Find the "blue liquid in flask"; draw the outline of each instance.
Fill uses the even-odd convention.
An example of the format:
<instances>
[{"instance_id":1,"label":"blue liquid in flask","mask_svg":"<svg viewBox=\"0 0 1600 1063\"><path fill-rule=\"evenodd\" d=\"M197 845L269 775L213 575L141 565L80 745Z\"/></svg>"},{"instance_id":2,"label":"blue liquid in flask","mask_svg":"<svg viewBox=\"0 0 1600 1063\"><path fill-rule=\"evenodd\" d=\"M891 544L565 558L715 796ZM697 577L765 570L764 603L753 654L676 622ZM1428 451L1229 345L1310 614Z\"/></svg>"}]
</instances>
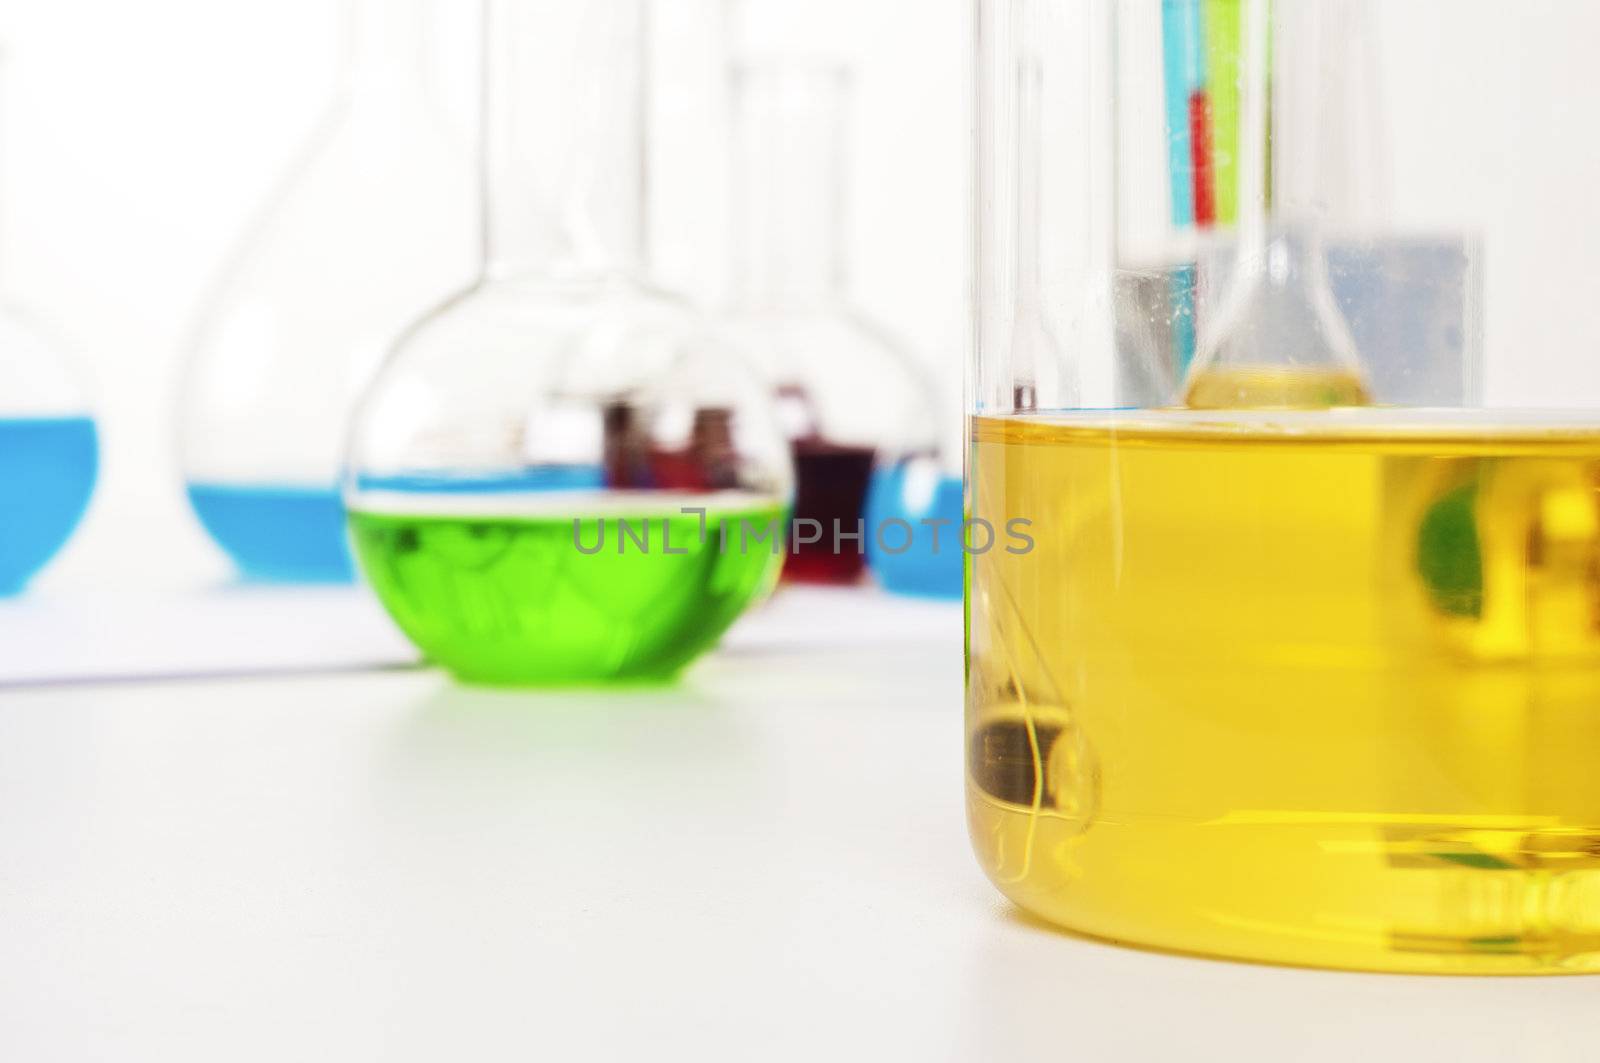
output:
<instances>
[{"instance_id":1,"label":"blue liquid in flask","mask_svg":"<svg viewBox=\"0 0 1600 1063\"><path fill-rule=\"evenodd\" d=\"M210 535L228 553L245 580L280 583L349 583L355 580L355 569L346 538L344 505L338 487L206 483L191 483L187 491L195 512Z\"/></svg>"},{"instance_id":2,"label":"blue liquid in flask","mask_svg":"<svg viewBox=\"0 0 1600 1063\"><path fill-rule=\"evenodd\" d=\"M88 505L98 473L98 441L94 421L87 416L66 417L0 418L0 596L17 594L70 538Z\"/></svg>"},{"instance_id":3,"label":"blue liquid in flask","mask_svg":"<svg viewBox=\"0 0 1600 1063\"><path fill-rule=\"evenodd\" d=\"M880 585L893 594L959 600L963 594L963 557L961 524L964 518L963 480L959 477L947 476L913 462L903 462L876 475L870 488L867 508L869 564ZM909 539L903 526L883 527L890 520L905 521L911 528L908 548L895 554L879 543L879 529L886 544L896 551ZM923 521L949 521L937 529L924 525Z\"/></svg>"},{"instance_id":4,"label":"blue liquid in flask","mask_svg":"<svg viewBox=\"0 0 1600 1063\"><path fill-rule=\"evenodd\" d=\"M359 487L365 491L386 491L428 494L500 494L602 489L605 485L605 471L601 465L576 464L540 466L503 472L450 474L438 472L383 476L364 475L359 478Z\"/></svg>"},{"instance_id":5,"label":"blue liquid in flask","mask_svg":"<svg viewBox=\"0 0 1600 1063\"><path fill-rule=\"evenodd\" d=\"M335 487L239 484L196 482L188 487L190 502L207 531L228 554L246 580L275 583L351 583L357 575L347 538L345 511L340 490ZM598 466L547 467L492 475L413 474L388 477L363 477L362 489L428 493L546 491L600 486L603 476Z\"/></svg>"}]
</instances>

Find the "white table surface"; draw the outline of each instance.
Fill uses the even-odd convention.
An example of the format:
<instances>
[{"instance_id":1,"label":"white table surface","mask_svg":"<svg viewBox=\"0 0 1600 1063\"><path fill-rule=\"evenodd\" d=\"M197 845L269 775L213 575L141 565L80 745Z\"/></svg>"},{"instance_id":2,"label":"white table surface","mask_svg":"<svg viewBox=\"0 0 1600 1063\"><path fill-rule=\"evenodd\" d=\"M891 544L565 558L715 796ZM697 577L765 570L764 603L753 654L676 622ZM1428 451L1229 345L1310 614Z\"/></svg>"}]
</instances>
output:
<instances>
[{"instance_id":1,"label":"white table surface","mask_svg":"<svg viewBox=\"0 0 1600 1063\"><path fill-rule=\"evenodd\" d=\"M751 620L676 690L522 694L463 689L423 669L180 681L70 683L0 690L0 1060L857 1060L1592 1060L1600 1057L1600 979L1433 979L1312 972L1163 956L1082 940L1025 921L986 883L968 852L962 808L960 609L811 596L792 599Z\"/></svg>"}]
</instances>

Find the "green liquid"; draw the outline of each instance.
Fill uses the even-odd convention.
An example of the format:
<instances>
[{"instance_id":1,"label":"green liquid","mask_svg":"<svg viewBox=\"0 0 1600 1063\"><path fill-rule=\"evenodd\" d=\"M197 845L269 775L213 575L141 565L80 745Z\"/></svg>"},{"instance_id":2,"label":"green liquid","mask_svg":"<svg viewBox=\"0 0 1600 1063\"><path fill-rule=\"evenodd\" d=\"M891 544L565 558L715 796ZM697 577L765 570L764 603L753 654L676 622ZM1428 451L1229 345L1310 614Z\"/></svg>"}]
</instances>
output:
<instances>
[{"instance_id":1,"label":"green liquid","mask_svg":"<svg viewBox=\"0 0 1600 1063\"><path fill-rule=\"evenodd\" d=\"M433 661L468 682L511 685L669 679L713 644L752 601L772 588L782 562L782 548L754 538L786 520L786 510L777 504L753 503L748 508L714 510L707 516L703 540L699 515L613 515L579 519L576 538L573 517L546 515L412 515L352 510L349 516L355 549L370 583L403 631ZM633 530L630 538L620 533L618 516ZM741 538L741 521L750 529L748 541Z\"/></svg>"}]
</instances>

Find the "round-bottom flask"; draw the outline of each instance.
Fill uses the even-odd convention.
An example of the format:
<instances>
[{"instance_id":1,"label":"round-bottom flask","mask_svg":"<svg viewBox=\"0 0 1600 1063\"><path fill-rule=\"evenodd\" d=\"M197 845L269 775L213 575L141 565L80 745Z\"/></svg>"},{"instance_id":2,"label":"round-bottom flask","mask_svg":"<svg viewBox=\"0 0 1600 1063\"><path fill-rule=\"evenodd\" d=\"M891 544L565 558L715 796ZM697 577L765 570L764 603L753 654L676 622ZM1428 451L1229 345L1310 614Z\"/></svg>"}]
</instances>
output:
<instances>
[{"instance_id":1,"label":"round-bottom flask","mask_svg":"<svg viewBox=\"0 0 1600 1063\"><path fill-rule=\"evenodd\" d=\"M606 0L582 5L546 0L491 0L487 28L489 87L485 151L487 260L483 282L420 322L402 339L357 410L344 489L352 536L362 569L395 621L430 658L466 681L509 684L666 680L711 646L746 607L770 588L781 565L790 497L790 466L767 393L743 365L678 302L637 280L642 228L641 5L639 0Z\"/></svg>"}]
</instances>

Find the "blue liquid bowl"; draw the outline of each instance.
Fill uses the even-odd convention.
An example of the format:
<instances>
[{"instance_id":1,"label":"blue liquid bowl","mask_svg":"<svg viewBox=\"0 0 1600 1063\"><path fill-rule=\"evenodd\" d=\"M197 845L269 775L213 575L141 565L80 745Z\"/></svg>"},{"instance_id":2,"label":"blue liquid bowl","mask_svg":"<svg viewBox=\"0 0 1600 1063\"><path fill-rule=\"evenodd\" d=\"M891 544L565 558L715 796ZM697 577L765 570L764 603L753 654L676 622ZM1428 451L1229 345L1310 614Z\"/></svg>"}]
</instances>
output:
<instances>
[{"instance_id":1,"label":"blue liquid bowl","mask_svg":"<svg viewBox=\"0 0 1600 1063\"><path fill-rule=\"evenodd\" d=\"M881 586L892 593L920 597L959 600L963 595L963 557L961 527L964 516L963 479L940 474L937 469L914 461L900 463L875 475L869 493L867 511L869 565ZM936 529L924 524L924 520L949 522ZM909 536L903 527L884 523L899 520L910 526Z\"/></svg>"},{"instance_id":2,"label":"blue liquid bowl","mask_svg":"<svg viewBox=\"0 0 1600 1063\"><path fill-rule=\"evenodd\" d=\"M346 540L345 514L340 491L335 487L316 487L198 482L189 484L188 497L202 524L247 580L272 583L353 583L356 570Z\"/></svg>"},{"instance_id":3,"label":"blue liquid bowl","mask_svg":"<svg viewBox=\"0 0 1600 1063\"><path fill-rule=\"evenodd\" d=\"M26 584L69 540L87 508L98 476L98 439L95 424L90 417L43 417L39 418L0 418L0 597L20 593Z\"/></svg>"}]
</instances>

